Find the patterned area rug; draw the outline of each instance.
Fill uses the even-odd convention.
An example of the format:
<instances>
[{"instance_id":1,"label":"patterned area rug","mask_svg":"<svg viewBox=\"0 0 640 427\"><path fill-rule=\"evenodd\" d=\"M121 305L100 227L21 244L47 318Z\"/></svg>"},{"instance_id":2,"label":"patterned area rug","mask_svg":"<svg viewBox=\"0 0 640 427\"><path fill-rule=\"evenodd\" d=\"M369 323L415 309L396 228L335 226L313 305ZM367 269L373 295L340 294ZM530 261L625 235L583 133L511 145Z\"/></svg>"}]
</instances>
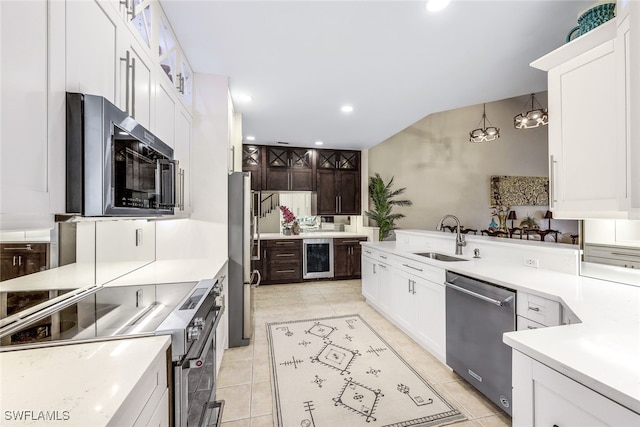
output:
<instances>
[{"instance_id":1,"label":"patterned area rug","mask_svg":"<svg viewBox=\"0 0 640 427\"><path fill-rule=\"evenodd\" d=\"M280 427L392 426L397 427L445 425L465 419L463 415L443 398L422 378L358 315L349 315L329 318L271 323L267 324L274 397L274 423Z\"/></svg>"}]
</instances>

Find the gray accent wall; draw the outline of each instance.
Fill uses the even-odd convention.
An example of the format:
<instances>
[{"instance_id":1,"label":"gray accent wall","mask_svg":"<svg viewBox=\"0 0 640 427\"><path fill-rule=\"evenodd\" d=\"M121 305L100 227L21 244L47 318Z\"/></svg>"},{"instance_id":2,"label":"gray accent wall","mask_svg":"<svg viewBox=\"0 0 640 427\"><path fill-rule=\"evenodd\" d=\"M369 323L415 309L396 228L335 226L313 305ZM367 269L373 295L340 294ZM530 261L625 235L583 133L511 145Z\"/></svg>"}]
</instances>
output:
<instances>
[{"instance_id":1,"label":"gray accent wall","mask_svg":"<svg viewBox=\"0 0 640 427\"><path fill-rule=\"evenodd\" d=\"M530 94L493 102L486 102L487 117L492 125L500 128L501 137L497 141L473 144L469 142L469 132L477 127L482 117L482 104L430 114L402 131L370 149L368 153L368 176L379 173L385 181L394 176L395 188L406 187L405 197L413 202L413 206L393 209L407 215L397 223L400 228L433 230L440 218L446 214L453 214L459 217L463 225L468 228L486 229L491 221L489 180L491 175L534 176L548 176L548 127L520 130L513 128L513 116L531 109ZM518 218L514 223L515 227L528 214L534 216L543 229L548 228L548 222L542 218L547 210L547 206L519 206L515 208ZM563 240L570 242L569 234L577 234L577 221L552 220L551 227L565 233ZM536 93L536 98L542 106L547 107L547 93Z\"/></svg>"}]
</instances>

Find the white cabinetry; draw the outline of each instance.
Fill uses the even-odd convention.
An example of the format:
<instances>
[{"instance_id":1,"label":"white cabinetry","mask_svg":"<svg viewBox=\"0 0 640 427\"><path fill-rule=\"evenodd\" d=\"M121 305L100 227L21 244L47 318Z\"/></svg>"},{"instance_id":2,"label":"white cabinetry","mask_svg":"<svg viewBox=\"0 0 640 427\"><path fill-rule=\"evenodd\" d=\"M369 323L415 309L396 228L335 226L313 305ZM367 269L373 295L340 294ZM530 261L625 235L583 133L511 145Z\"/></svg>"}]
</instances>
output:
<instances>
[{"instance_id":1,"label":"white cabinetry","mask_svg":"<svg viewBox=\"0 0 640 427\"><path fill-rule=\"evenodd\" d=\"M517 318L517 330L535 329L543 327L560 325L562 322L562 306L559 302L551 300L538 296L518 291L517 296L516 310Z\"/></svg>"},{"instance_id":2,"label":"white cabinetry","mask_svg":"<svg viewBox=\"0 0 640 427\"><path fill-rule=\"evenodd\" d=\"M179 175L180 173L179 186L178 209L187 212L191 212L191 186L190 188L191 174L190 159L192 122L191 117L184 107L180 106L176 107L175 130L175 139L174 156L179 162Z\"/></svg>"},{"instance_id":3,"label":"white cabinetry","mask_svg":"<svg viewBox=\"0 0 640 427\"><path fill-rule=\"evenodd\" d=\"M66 9L66 87L67 91L103 96L112 103L117 104L120 65L118 39L123 23L115 11L108 3L95 0L85 1L67 1L65 5Z\"/></svg>"},{"instance_id":4,"label":"white cabinetry","mask_svg":"<svg viewBox=\"0 0 640 427\"><path fill-rule=\"evenodd\" d=\"M376 305L379 296L380 284L377 262L373 257L373 251L366 249L362 253L361 273L362 277L362 293L366 300Z\"/></svg>"},{"instance_id":5,"label":"white cabinetry","mask_svg":"<svg viewBox=\"0 0 640 427\"><path fill-rule=\"evenodd\" d=\"M532 66L548 72L549 126L549 147L550 207L556 218L607 218L611 219L640 218L640 141L640 124L634 118L640 110L640 52L640 4L632 2L620 2L618 17L600 26L532 63Z\"/></svg>"},{"instance_id":6,"label":"white cabinetry","mask_svg":"<svg viewBox=\"0 0 640 427\"><path fill-rule=\"evenodd\" d=\"M512 420L514 426L621 426L635 426L640 425L640 415L637 414L560 373L528 357L517 351L513 351L513 416Z\"/></svg>"},{"instance_id":7,"label":"white cabinetry","mask_svg":"<svg viewBox=\"0 0 640 427\"><path fill-rule=\"evenodd\" d=\"M52 86L49 82L49 64L57 64L57 57L52 57L56 50L49 43L50 18L58 9L50 11L50 4L46 0L28 1L0 1L0 108L2 112L0 120L0 139L2 146L0 152L0 220L3 230L25 228L48 228L53 226L52 211L61 207L51 197L59 185L64 185L64 181L57 182L50 180L63 166L51 161L59 158L49 155L48 146L58 146L56 140L65 134L52 133L53 128L60 127L59 123L49 121L50 109L58 98L51 96Z\"/></svg>"},{"instance_id":8,"label":"white cabinetry","mask_svg":"<svg viewBox=\"0 0 640 427\"><path fill-rule=\"evenodd\" d=\"M445 347L445 269L376 251L365 246L362 257L362 292L369 303L440 360L444 361L446 356Z\"/></svg>"}]
</instances>

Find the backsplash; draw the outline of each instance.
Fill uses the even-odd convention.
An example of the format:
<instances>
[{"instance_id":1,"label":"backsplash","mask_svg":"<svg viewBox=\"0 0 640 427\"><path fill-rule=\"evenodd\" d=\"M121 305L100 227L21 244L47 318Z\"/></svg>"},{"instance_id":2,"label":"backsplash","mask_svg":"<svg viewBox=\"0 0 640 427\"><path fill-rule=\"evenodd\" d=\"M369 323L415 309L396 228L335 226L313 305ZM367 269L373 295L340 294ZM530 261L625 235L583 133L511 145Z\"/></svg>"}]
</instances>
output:
<instances>
[{"instance_id":1,"label":"backsplash","mask_svg":"<svg viewBox=\"0 0 640 427\"><path fill-rule=\"evenodd\" d=\"M470 235L466 235L467 244L463 249L463 255L471 258L474 254L474 249L478 249L481 258L498 261L508 266L523 266L525 259L537 260L538 268L551 271L575 275L579 274L580 253L579 246L553 243ZM418 230L396 230L396 244L399 249L407 251L423 251L427 249L449 253L453 253L455 249L455 233Z\"/></svg>"}]
</instances>

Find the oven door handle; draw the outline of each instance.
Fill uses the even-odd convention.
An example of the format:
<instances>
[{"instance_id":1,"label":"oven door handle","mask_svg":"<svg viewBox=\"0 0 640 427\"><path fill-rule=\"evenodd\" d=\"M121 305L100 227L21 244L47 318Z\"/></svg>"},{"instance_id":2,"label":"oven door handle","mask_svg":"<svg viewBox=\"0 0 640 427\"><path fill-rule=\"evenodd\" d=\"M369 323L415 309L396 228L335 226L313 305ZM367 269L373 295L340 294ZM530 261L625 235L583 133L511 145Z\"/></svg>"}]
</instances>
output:
<instances>
[{"instance_id":1,"label":"oven door handle","mask_svg":"<svg viewBox=\"0 0 640 427\"><path fill-rule=\"evenodd\" d=\"M212 324L211 328L208 332L206 339L201 342L197 349L193 351L196 355L192 355L192 351L188 351L183 364L183 368L197 368L204 365L204 359L206 356L206 352L210 343L212 344L214 335L216 332L217 325L223 310L214 310L207 318L205 324ZM218 319L215 319L217 315Z\"/></svg>"},{"instance_id":2,"label":"oven door handle","mask_svg":"<svg viewBox=\"0 0 640 427\"><path fill-rule=\"evenodd\" d=\"M504 306L509 304L513 298L513 296L508 297L505 301L502 301L494 299L478 293L474 292L453 284L449 282L445 282L446 286L466 294L471 296L493 304L500 307Z\"/></svg>"}]
</instances>

